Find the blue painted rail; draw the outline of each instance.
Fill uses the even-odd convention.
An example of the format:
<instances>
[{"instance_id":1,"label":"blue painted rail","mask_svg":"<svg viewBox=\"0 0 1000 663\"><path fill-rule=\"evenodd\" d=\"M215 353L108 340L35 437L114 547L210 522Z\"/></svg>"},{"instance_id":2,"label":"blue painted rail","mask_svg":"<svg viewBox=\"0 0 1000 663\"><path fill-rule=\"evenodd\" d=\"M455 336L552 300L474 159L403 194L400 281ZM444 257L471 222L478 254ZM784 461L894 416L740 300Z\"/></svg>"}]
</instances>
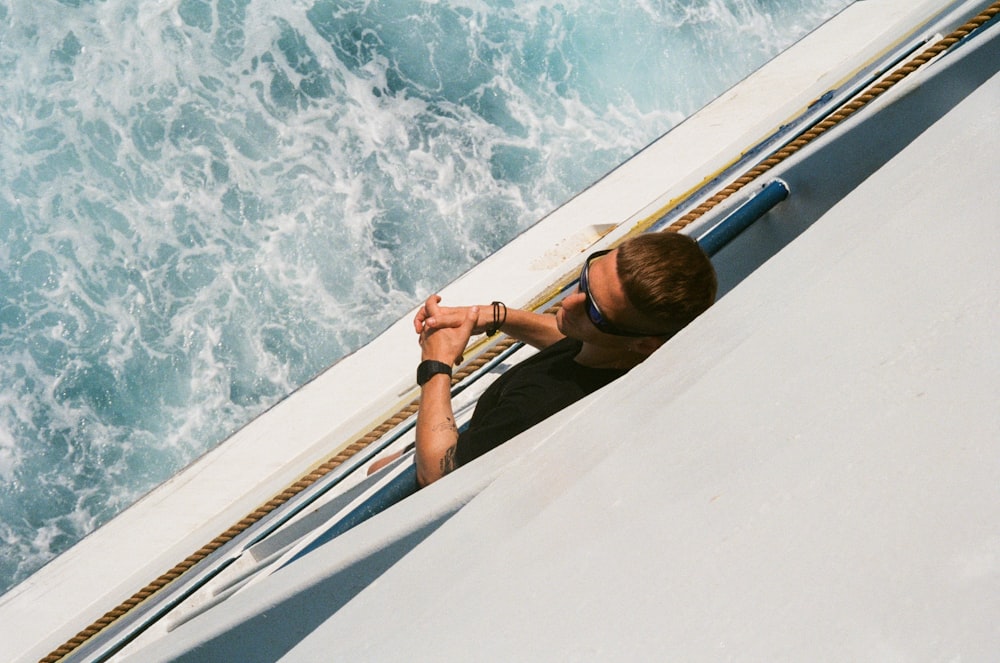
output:
<instances>
[{"instance_id":1,"label":"blue painted rail","mask_svg":"<svg viewBox=\"0 0 1000 663\"><path fill-rule=\"evenodd\" d=\"M288 566L342 534L404 499L418 490L417 479L415 464L409 463L402 471L362 503L331 525L328 529L284 563L282 567Z\"/></svg>"},{"instance_id":2,"label":"blue painted rail","mask_svg":"<svg viewBox=\"0 0 1000 663\"><path fill-rule=\"evenodd\" d=\"M789 196L789 189L786 183L778 178L768 183L759 193L736 209L697 241L709 256L713 256L717 253L751 225Z\"/></svg>"}]
</instances>

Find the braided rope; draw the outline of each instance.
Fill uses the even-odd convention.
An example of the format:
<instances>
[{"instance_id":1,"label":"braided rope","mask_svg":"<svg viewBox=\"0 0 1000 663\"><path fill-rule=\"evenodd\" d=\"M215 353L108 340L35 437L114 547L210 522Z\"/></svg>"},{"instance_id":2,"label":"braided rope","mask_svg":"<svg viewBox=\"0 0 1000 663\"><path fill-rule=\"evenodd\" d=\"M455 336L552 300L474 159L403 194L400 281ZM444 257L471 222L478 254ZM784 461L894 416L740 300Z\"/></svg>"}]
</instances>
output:
<instances>
[{"instance_id":1,"label":"braided rope","mask_svg":"<svg viewBox=\"0 0 1000 663\"><path fill-rule=\"evenodd\" d=\"M105 628L175 580L235 537L417 412L419 399L414 399L395 414L293 483L197 551L140 590L42 659L40 663L56 663ZM844 120L897 84L909 75L989 21L1000 12L999 0L980 14L909 61L903 66L806 132L669 226L665 231L676 232L686 227L755 179L794 154L824 133ZM505 336L453 375L453 384L460 382L516 342ZM555 305L545 312L551 312L559 306Z\"/></svg>"}]
</instances>

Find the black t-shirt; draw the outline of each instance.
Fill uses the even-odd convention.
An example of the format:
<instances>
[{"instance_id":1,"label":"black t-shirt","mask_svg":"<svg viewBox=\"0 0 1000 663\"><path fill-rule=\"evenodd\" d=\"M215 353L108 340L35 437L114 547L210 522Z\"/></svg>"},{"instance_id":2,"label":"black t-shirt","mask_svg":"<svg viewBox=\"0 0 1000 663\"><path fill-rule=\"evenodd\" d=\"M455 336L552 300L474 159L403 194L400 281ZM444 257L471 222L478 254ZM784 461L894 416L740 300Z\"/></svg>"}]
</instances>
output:
<instances>
[{"instance_id":1,"label":"black t-shirt","mask_svg":"<svg viewBox=\"0 0 1000 663\"><path fill-rule=\"evenodd\" d=\"M457 442L456 461L458 465L464 464L487 452L624 374L626 370L589 368L573 361L583 345L580 341L565 338L542 350L537 354L510 369L485 390L478 402L468 428L461 433Z\"/></svg>"}]
</instances>

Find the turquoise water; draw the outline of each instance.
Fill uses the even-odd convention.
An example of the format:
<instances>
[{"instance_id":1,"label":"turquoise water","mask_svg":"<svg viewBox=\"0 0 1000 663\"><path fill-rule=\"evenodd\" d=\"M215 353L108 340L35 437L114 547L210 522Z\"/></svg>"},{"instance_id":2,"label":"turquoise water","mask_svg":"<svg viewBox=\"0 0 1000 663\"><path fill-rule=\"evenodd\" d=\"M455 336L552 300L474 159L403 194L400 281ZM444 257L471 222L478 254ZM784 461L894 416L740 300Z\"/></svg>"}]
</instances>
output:
<instances>
[{"instance_id":1,"label":"turquoise water","mask_svg":"<svg viewBox=\"0 0 1000 663\"><path fill-rule=\"evenodd\" d=\"M849 0L474 1L174 0L156 3L119 0L0 0L0 593L8 589L327 366L372 338L418 301L467 269L840 9Z\"/></svg>"}]
</instances>

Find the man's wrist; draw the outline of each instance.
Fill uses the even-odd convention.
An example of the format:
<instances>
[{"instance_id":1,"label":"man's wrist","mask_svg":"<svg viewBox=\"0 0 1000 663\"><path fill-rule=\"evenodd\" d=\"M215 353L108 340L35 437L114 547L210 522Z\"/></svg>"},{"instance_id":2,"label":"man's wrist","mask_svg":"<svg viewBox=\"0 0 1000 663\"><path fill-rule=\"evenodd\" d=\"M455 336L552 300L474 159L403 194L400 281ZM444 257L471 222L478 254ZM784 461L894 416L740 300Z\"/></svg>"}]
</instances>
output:
<instances>
[{"instance_id":1,"label":"man's wrist","mask_svg":"<svg viewBox=\"0 0 1000 663\"><path fill-rule=\"evenodd\" d=\"M418 386L422 386L435 375L440 374L445 374L450 377L452 373L452 368L450 364L431 359L424 359L417 367L416 379Z\"/></svg>"}]
</instances>

